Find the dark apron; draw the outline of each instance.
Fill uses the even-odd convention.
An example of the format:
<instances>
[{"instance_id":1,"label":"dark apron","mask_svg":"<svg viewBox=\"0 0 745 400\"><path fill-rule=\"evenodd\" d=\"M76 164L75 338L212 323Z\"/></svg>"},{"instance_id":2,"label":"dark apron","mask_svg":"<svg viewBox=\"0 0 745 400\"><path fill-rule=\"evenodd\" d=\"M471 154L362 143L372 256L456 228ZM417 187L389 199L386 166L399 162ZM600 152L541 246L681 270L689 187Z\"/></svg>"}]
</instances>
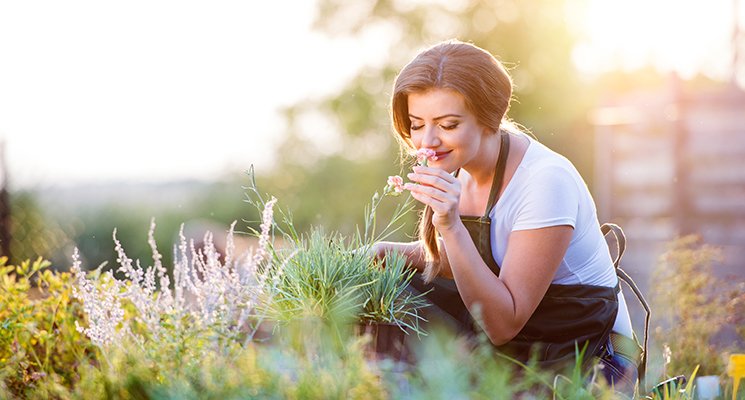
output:
<instances>
[{"instance_id":1,"label":"dark apron","mask_svg":"<svg viewBox=\"0 0 745 400\"><path fill-rule=\"evenodd\" d=\"M607 341L618 312L617 294L619 286L614 288L588 285L565 285L551 284L539 305L524 327L512 341L499 347L501 351L525 363L532 356L543 367L561 367L574 361L576 347L581 351L585 350L583 359L586 366L592 362L594 356L600 354L603 346ZM489 210L496 204L503 181L507 156L509 149L509 134L503 133L501 137L501 148L485 214L481 217L460 216L486 265L499 277L500 269L492 254ZM478 328L458 293L454 280L438 277L426 285L418 275L412 281L412 286L422 293L429 291L426 296L436 307L435 313L445 313L461 332L475 333Z\"/></svg>"}]
</instances>

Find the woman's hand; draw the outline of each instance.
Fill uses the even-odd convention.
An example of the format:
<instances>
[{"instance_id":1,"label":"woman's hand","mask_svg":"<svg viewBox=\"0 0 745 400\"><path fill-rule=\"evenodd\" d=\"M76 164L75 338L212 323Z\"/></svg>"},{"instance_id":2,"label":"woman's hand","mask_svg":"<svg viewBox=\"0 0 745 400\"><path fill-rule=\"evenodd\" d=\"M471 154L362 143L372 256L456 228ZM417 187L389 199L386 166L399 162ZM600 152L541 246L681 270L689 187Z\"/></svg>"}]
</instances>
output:
<instances>
[{"instance_id":1,"label":"woman's hand","mask_svg":"<svg viewBox=\"0 0 745 400\"><path fill-rule=\"evenodd\" d=\"M351 253L355 255L377 259L381 259L385 256L384 251L382 244L382 242L378 242L368 246L363 246L352 250Z\"/></svg>"},{"instance_id":2,"label":"woman's hand","mask_svg":"<svg viewBox=\"0 0 745 400\"><path fill-rule=\"evenodd\" d=\"M404 188L410 191L413 197L417 200L431 207L434 213L432 223L440 232L444 232L454 227L460 222L459 207L461 189L460 182L453 176L442 169L422 166L415 166L413 169L414 172L407 175L410 180L416 183L405 183Z\"/></svg>"}]
</instances>

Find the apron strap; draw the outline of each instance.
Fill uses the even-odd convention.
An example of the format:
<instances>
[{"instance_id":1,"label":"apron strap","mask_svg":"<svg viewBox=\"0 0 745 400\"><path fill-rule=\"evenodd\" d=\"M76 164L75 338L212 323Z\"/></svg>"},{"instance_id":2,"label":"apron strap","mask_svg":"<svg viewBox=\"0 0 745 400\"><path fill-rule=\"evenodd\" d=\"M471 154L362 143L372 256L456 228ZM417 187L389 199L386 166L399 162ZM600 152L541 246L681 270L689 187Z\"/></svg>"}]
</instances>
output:
<instances>
[{"instance_id":1,"label":"apron strap","mask_svg":"<svg viewBox=\"0 0 745 400\"><path fill-rule=\"evenodd\" d=\"M498 201L500 190L504 181L505 172L507 159L509 154L510 142L509 134L500 130L501 141L499 153L492 185L490 190L489 199L483 218L488 220L490 211Z\"/></svg>"},{"instance_id":2,"label":"apron strap","mask_svg":"<svg viewBox=\"0 0 745 400\"><path fill-rule=\"evenodd\" d=\"M640 390L646 391L646 376L647 356L648 334L651 310L643 295L634 281L620 266L620 260L626 248L626 238L624 232L618 225L611 223L604 223L601 227L601 231L604 236L612 233L616 241L617 257L612 261L618 277L630 287L645 310L645 320L643 342L643 350L638 368Z\"/></svg>"}]
</instances>

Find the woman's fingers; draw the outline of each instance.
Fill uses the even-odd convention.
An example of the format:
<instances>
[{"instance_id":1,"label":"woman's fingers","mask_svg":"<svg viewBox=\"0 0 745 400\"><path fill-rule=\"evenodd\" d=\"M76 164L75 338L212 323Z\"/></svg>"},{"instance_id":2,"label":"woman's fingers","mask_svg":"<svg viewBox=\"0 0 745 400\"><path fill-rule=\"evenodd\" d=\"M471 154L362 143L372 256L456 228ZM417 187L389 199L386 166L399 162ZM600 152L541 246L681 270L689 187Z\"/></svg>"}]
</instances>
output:
<instances>
[{"instance_id":1,"label":"woman's fingers","mask_svg":"<svg viewBox=\"0 0 745 400\"><path fill-rule=\"evenodd\" d=\"M442 186L450 183L436 176L430 175L411 173L410 172L407 176L411 181L432 186Z\"/></svg>"},{"instance_id":2,"label":"woman's fingers","mask_svg":"<svg viewBox=\"0 0 745 400\"><path fill-rule=\"evenodd\" d=\"M451 212L458 207L460 192L460 184L455 177L440 169L426 167L416 166L413 173L407 175L411 182L405 184L403 187L411 192L414 198L442 212Z\"/></svg>"},{"instance_id":3,"label":"woman's fingers","mask_svg":"<svg viewBox=\"0 0 745 400\"><path fill-rule=\"evenodd\" d=\"M446 191L434 186L429 186L418 184L408 183L404 185L405 189L409 190L413 194L415 193L427 196L442 202L457 202L457 197L452 192Z\"/></svg>"},{"instance_id":4,"label":"woman's fingers","mask_svg":"<svg viewBox=\"0 0 745 400\"><path fill-rule=\"evenodd\" d=\"M435 213L443 214L448 212L451 208L448 203L423 193L411 191L411 195L415 199L432 208Z\"/></svg>"},{"instance_id":5,"label":"woman's fingers","mask_svg":"<svg viewBox=\"0 0 745 400\"><path fill-rule=\"evenodd\" d=\"M437 168L426 167L420 166L414 166L413 169L413 174L409 174L411 177L412 175L416 178L425 179L433 179L438 178L445 182L452 184L458 182L456 178L452 175L441 169Z\"/></svg>"},{"instance_id":6,"label":"woman's fingers","mask_svg":"<svg viewBox=\"0 0 745 400\"><path fill-rule=\"evenodd\" d=\"M440 169L421 167L415 167L415 172L407 174L407 176L411 181L421 185L434 187L442 191L460 194L460 183L456 178Z\"/></svg>"}]
</instances>

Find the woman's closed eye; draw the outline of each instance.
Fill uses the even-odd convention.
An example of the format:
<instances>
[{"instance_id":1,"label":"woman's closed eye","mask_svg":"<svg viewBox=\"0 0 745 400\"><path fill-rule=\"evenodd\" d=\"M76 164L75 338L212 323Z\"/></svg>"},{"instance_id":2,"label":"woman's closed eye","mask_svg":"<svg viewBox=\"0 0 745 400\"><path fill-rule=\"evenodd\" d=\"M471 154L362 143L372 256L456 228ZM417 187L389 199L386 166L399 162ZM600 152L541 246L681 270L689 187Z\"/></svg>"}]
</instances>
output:
<instances>
[{"instance_id":1,"label":"woman's closed eye","mask_svg":"<svg viewBox=\"0 0 745 400\"><path fill-rule=\"evenodd\" d=\"M446 130L453 130L457 128L459 124L460 123L452 123L450 124L442 124L438 125L441 129ZM414 131L417 130L421 129L424 125L411 125L410 130Z\"/></svg>"}]
</instances>

